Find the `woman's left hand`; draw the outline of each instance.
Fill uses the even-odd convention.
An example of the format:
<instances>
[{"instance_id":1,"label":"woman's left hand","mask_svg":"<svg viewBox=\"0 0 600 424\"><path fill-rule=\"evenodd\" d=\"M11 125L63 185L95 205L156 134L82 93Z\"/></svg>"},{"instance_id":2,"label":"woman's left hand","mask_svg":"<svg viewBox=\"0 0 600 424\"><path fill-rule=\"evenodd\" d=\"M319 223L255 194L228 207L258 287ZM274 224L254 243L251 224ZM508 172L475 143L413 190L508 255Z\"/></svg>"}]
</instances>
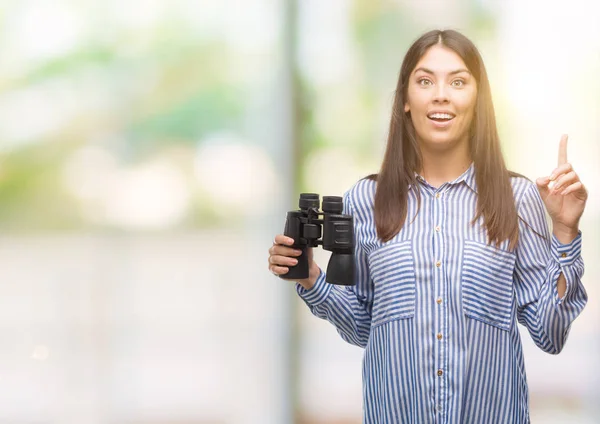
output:
<instances>
[{"instance_id":1,"label":"woman's left hand","mask_svg":"<svg viewBox=\"0 0 600 424\"><path fill-rule=\"evenodd\" d=\"M579 221L583 213L588 196L588 192L571 165L567 160L567 145L568 135L563 135L559 143L558 166L548 177L542 177L537 179L536 183L542 199L551 218L555 233L558 231L575 234L578 232Z\"/></svg>"}]
</instances>

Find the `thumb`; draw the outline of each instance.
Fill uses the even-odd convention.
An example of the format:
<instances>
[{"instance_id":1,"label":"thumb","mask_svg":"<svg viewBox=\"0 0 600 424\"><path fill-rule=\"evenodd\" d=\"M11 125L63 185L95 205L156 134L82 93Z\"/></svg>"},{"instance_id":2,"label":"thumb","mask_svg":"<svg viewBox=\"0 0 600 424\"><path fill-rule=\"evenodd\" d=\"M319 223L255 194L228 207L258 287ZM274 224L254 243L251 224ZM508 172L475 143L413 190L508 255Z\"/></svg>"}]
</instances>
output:
<instances>
[{"instance_id":1,"label":"thumb","mask_svg":"<svg viewBox=\"0 0 600 424\"><path fill-rule=\"evenodd\" d=\"M541 177L536 180L536 185L539 192L542 198L543 199L544 199L549 195L550 189L548 185L549 185L550 181L549 177Z\"/></svg>"},{"instance_id":2,"label":"thumb","mask_svg":"<svg viewBox=\"0 0 600 424\"><path fill-rule=\"evenodd\" d=\"M308 247L307 250L307 258L309 263L312 262L313 258L313 249L312 247Z\"/></svg>"}]
</instances>

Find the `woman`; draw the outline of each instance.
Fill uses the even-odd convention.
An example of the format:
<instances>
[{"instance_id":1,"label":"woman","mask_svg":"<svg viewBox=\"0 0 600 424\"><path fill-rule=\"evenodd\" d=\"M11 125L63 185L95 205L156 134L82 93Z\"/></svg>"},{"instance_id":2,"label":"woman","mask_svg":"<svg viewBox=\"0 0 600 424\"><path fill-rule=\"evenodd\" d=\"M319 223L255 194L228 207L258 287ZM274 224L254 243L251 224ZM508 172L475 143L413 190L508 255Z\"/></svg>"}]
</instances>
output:
<instances>
[{"instance_id":1,"label":"woman","mask_svg":"<svg viewBox=\"0 0 600 424\"><path fill-rule=\"evenodd\" d=\"M560 140L557 168L534 183L506 169L501 152L488 80L481 56L472 42L456 31L430 31L418 39L406 53L399 76L385 156L379 174L360 180L344 195L345 213L353 215L355 228L356 285L345 287L326 284L325 274L311 258L309 278L297 282L297 290L314 315L332 322L344 340L365 348L363 368L364 423L529 423L527 383L517 322L525 325L537 346L552 355L562 351L571 324L584 307L588 298L582 285L581 235L578 226L588 194L566 158L567 137ZM269 269L277 275L286 273L297 255L289 238L279 234L269 250ZM548 230L544 207L552 219L552 235Z\"/></svg>"}]
</instances>

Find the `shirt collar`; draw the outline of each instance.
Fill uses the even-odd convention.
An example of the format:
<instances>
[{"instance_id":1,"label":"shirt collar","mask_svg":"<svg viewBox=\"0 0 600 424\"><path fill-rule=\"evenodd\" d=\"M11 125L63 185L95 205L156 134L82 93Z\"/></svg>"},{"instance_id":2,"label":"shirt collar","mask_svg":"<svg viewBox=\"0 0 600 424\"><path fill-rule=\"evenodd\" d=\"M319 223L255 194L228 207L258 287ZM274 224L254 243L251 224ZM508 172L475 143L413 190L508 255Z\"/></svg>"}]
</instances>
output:
<instances>
[{"instance_id":1,"label":"shirt collar","mask_svg":"<svg viewBox=\"0 0 600 424\"><path fill-rule=\"evenodd\" d=\"M459 183L462 181L472 190L476 193L477 193L477 187L475 175L474 163L472 162L469 167L461 176L456 179L453 183Z\"/></svg>"},{"instance_id":2,"label":"shirt collar","mask_svg":"<svg viewBox=\"0 0 600 424\"><path fill-rule=\"evenodd\" d=\"M457 185L463 182L472 190L477 194L477 187L475 175L474 162L471 162L470 166L458 177L454 180L448 183L450 185ZM425 182L424 178L416 172L415 173L416 180L422 183ZM409 190L413 187L409 184Z\"/></svg>"}]
</instances>

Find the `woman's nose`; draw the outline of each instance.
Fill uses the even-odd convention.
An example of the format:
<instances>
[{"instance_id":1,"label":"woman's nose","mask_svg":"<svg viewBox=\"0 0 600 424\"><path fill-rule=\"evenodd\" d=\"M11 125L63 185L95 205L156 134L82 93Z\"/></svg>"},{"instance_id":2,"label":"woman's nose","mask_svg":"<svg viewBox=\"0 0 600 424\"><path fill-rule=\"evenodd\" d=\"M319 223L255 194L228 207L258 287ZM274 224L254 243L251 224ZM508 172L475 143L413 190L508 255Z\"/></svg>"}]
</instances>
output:
<instances>
[{"instance_id":1,"label":"woman's nose","mask_svg":"<svg viewBox=\"0 0 600 424\"><path fill-rule=\"evenodd\" d=\"M433 101L439 103L447 102L449 100L448 97L448 88L443 84L437 84L435 87Z\"/></svg>"}]
</instances>

